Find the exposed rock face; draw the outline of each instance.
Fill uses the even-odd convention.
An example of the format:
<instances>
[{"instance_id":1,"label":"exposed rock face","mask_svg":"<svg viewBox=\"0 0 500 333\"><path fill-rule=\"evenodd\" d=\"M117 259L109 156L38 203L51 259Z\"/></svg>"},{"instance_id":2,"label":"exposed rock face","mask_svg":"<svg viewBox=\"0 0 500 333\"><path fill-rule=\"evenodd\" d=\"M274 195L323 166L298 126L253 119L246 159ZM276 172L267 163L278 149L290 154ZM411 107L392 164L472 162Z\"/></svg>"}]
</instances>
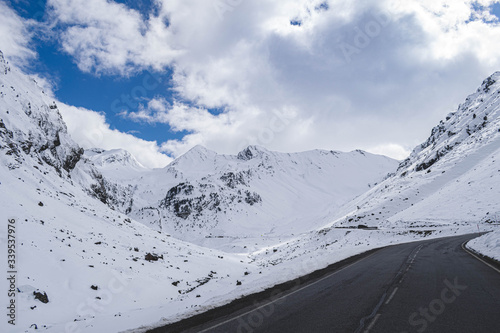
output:
<instances>
[{"instance_id":1,"label":"exposed rock face","mask_svg":"<svg viewBox=\"0 0 500 333\"><path fill-rule=\"evenodd\" d=\"M222 213L226 215L228 207L235 207L244 204L252 206L261 202L262 200L259 194L243 189L237 189L236 183L230 178L223 178L229 181L229 185L225 188L208 183L198 183L196 187L189 183L182 183L172 188L168 191L166 196L159 204L160 209L165 210L164 214L169 214L173 215L184 220L190 220L187 222L196 225L202 224L208 229L214 228L218 223L217 219L208 220L204 217L208 214L216 216ZM181 228L185 227L185 223L177 223L176 227ZM240 184L245 184L242 180ZM168 219L168 215L163 216ZM233 176L235 174L229 173Z\"/></svg>"},{"instance_id":2,"label":"exposed rock face","mask_svg":"<svg viewBox=\"0 0 500 333\"><path fill-rule=\"evenodd\" d=\"M369 189L369 185L381 181L391 172L395 171L398 163L388 158L359 151L344 153L319 150L292 154L272 152L257 146L248 147L236 155L221 155L200 146L196 146L163 169L129 173L132 167L122 173L131 175L127 179L134 187L130 216L150 227L192 241L209 235L224 236L239 234L245 230L254 235L261 235L272 230L288 233L309 230L326 219L329 214L324 211L333 210L341 204ZM98 166L105 176L112 179L121 178L107 168Z\"/></svg>"},{"instance_id":3,"label":"exposed rock face","mask_svg":"<svg viewBox=\"0 0 500 333\"><path fill-rule=\"evenodd\" d=\"M427 170L446 155L472 135L479 132L488 126L492 119L496 119L499 115L499 111L498 102L500 98L500 72L496 72L485 80L475 93L469 96L463 104L459 106L457 111L448 115L445 120L441 121L437 126L432 129L430 137L423 143L419 146L415 148L410 157L399 166L399 171L403 170L407 172L411 169L418 171L423 171Z\"/></svg>"},{"instance_id":4,"label":"exposed rock face","mask_svg":"<svg viewBox=\"0 0 500 333\"><path fill-rule=\"evenodd\" d=\"M28 156L55 168L59 175L67 174L74 169L84 152L69 136L67 129L56 104L51 98L44 93L42 88L38 86L36 81L10 67L0 51L0 149L5 151L6 155L11 156L10 168L15 168L22 164Z\"/></svg>"},{"instance_id":5,"label":"exposed rock face","mask_svg":"<svg viewBox=\"0 0 500 333\"><path fill-rule=\"evenodd\" d=\"M500 71L485 79L476 92L467 97L464 103L459 106L456 112L450 113L437 126L432 129L430 137L423 143L415 148L409 158L402 162L395 174L345 208L345 215L340 218L342 224L351 226L359 222L370 226L395 227L400 223L408 224L413 226L424 225L426 221L444 221L451 224L460 221L479 223L488 219L489 214L496 210L497 204L490 199L500 197L500 189L492 184L500 183L500 168L498 164L500 152Z\"/></svg>"},{"instance_id":6,"label":"exposed rock face","mask_svg":"<svg viewBox=\"0 0 500 333\"><path fill-rule=\"evenodd\" d=\"M31 165L36 169L41 165L49 165L63 178L73 180L80 184L89 194L114 209L118 209L124 212L130 212L133 200L133 187L128 185L121 185L104 178L100 171L95 167L91 159L84 157L84 149L80 148L71 138L56 103L35 81L7 63L0 50L0 152L4 151L6 162L10 169L19 168L22 164ZM105 154L107 158L99 166L121 163L133 164L138 169L143 168L127 151L118 151Z\"/></svg>"}]
</instances>

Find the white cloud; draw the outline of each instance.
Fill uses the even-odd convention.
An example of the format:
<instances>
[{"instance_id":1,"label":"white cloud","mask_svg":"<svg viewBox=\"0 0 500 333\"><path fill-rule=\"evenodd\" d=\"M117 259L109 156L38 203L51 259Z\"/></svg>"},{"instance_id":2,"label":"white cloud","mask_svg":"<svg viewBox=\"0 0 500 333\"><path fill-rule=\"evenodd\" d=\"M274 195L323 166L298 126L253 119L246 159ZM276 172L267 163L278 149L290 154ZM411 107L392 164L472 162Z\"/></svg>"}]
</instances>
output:
<instances>
[{"instance_id":1,"label":"white cloud","mask_svg":"<svg viewBox=\"0 0 500 333\"><path fill-rule=\"evenodd\" d=\"M78 144L85 148L99 147L105 149L112 149L121 148L129 151L144 165L148 167L163 167L173 160L161 152L157 143L142 140L130 134L111 129L103 114L96 112L63 104L58 102L59 107L64 120L67 124L69 133ZM19 66L23 66L38 55L30 47L32 35L31 30L37 23L23 19L4 2L0 0L0 49L8 60ZM49 96L54 96L52 89L54 84L45 78L36 75L31 75ZM94 11L96 7L89 6ZM110 55L111 59L116 56Z\"/></svg>"},{"instance_id":2,"label":"white cloud","mask_svg":"<svg viewBox=\"0 0 500 333\"><path fill-rule=\"evenodd\" d=\"M61 36L64 49L74 57L82 70L94 72L115 72L126 74L145 67L160 69L169 66L174 70L174 86L178 100L171 105L159 99L140 110L126 115L137 121L166 122L175 130L188 132L184 139L165 142L161 148L176 155L199 143L221 152L236 152L244 144L257 143L276 150L293 151L320 148L349 150L357 148L385 152L400 158L408 149L426 138L433 126L476 88L485 77L500 68L500 49L493 41L500 40L500 24L487 10L472 5L488 6L499 1L486 0L476 1L427 0L399 1L394 0L328 1L328 10L320 7L324 0L242 1L216 0L157 0L155 11L145 15L112 1L98 0L82 1L50 0L54 16L67 25ZM208 112L211 107L225 110L215 115ZM289 24L293 19L301 25Z\"/></svg>"},{"instance_id":3,"label":"white cloud","mask_svg":"<svg viewBox=\"0 0 500 333\"><path fill-rule=\"evenodd\" d=\"M74 140L81 146L86 149L90 148L115 149L124 149L130 152L142 164L147 167L153 168L164 167L173 160L160 152L160 148L156 142L145 141L130 134L111 129L103 114L82 108L73 107L62 103L58 103L62 116L67 125L68 131Z\"/></svg>"},{"instance_id":4,"label":"white cloud","mask_svg":"<svg viewBox=\"0 0 500 333\"><path fill-rule=\"evenodd\" d=\"M224 153L230 153L244 148L251 144L266 146L279 137L282 132L288 129L298 132L303 131L308 120L299 121L293 107L271 110L267 114L255 109L243 109L237 112L226 112L216 116L203 108L194 107L175 101L172 105L163 99L153 99L145 106L141 106L137 112L122 112L122 116L137 122L158 123L169 124L173 131L185 131L189 132L181 141L171 140L162 144L162 150L176 157L184 153L190 148L199 144L211 147L217 147L217 151Z\"/></svg>"},{"instance_id":5,"label":"white cloud","mask_svg":"<svg viewBox=\"0 0 500 333\"><path fill-rule=\"evenodd\" d=\"M403 160L409 156L412 150L393 143L388 143L390 144L382 144L369 149L367 150L370 152L374 154L378 154L388 156L398 160Z\"/></svg>"},{"instance_id":6,"label":"white cloud","mask_svg":"<svg viewBox=\"0 0 500 333\"><path fill-rule=\"evenodd\" d=\"M0 1L0 49L9 60L20 66L26 65L28 61L36 57L36 53L30 48L30 43L32 35L29 30L30 22L24 20L17 15L4 1Z\"/></svg>"},{"instance_id":7,"label":"white cloud","mask_svg":"<svg viewBox=\"0 0 500 333\"><path fill-rule=\"evenodd\" d=\"M123 75L127 75L145 66L157 69L163 68L172 61L176 51L169 46L168 41L171 32L166 29L164 18L151 16L151 20L143 21L140 13L116 2L103 0L48 0L52 25L59 23L68 26L60 35L63 50L74 56L79 68L83 71L91 71L99 73L117 72Z\"/></svg>"}]
</instances>

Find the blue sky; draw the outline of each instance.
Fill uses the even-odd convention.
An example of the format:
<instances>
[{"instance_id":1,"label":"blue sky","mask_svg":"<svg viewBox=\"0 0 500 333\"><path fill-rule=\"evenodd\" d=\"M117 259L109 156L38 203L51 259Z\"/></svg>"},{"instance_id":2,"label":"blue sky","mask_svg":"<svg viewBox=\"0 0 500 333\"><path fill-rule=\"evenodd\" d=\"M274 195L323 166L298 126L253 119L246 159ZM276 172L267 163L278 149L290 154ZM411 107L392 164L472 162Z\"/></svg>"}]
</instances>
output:
<instances>
[{"instance_id":1,"label":"blue sky","mask_svg":"<svg viewBox=\"0 0 500 333\"><path fill-rule=\"evenodd\" d=\"M99 145L106 149L121 148L129 150L148 166L161 166L198 144L221 153L236 153L246 145L257 144L272 150L291 152L318 148L350 151L358 148L401 159L428 136L431 128L475 90L484 78L500 68L500 53L494 41L500 39L500 22L485 18L486 10L500 18L500 1L485 1L490 7L480 8L475 1L413 0L400 3L372 0L361 1L289 0L276 1L184 0L47 0L52 5L48 11L44 0L0 0L0 5L8 5L13 11L5 9L0 14L0 49L27 72L45 77L52 83L55 97L65 105L86 108L85 112L71 107L63 114L73 137L81 146ZM98 127L101 139L97 142L89 136Z\"/></svg>"},{"instance_id":2,"label":"blue sky","mask_svg":"<svg viewBox=\"0 0 500 333\"><path fill-rule=\"evenodd\" d=\"M58 99L67 104L92 110L104 112L111 127L123 132L129 132L142 139L161 142L173 139L181 139L187 132L173 132L168 124L156 123L133 122L120 116L117 111L137 111L140 104L145 104L149 100L159 96L172 101L171 85L171 77L172 73L168 68L164 71L151 71L143 70L128 77L102 74L98 76L91 73L82 72L77 66L71 56L61 51L59 46L54 40L34 40L35 49L38 54L38 59L31 63L30 70L46 77L55 83L56 88L55 93ZM21 17L44 21L46 1L42 0L29 1L11 1L11 5ZM134 1L126 0L121 2L134 9L140 10L143 15L148 15L152 9L152 1ZM144 86L144 79L147 83L147 89L134 89Z\"/></svg>"},{"instance_id":3,"label":"blue sky","mask_svg":"<svg viewBox=\"0 0 500 333\"><path fill-rule=\"evenodd\" d=\"M500 4L498 3L491 5L491 12L495 15L500 18Z\"/></svg>"}]
</instances>

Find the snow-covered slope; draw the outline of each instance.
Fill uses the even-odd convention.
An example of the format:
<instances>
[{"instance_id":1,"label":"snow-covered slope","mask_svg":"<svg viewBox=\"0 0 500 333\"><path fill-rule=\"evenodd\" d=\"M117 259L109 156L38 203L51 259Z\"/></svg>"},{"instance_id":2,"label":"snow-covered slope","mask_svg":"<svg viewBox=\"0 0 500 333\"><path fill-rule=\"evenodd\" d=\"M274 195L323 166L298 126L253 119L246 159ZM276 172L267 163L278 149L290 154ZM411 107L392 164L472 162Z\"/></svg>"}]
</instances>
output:
<instances>
[{"instance_id":1,"label":"snow-covered slope","mask_svg":"<svg viewBox=\"0 0 500 333\"><path fill-rule=\"evenodd\" d=\"M0 222L0 245L2 257L7 258L7 224L14 225L16 244L16 262L14 267L17 272L16 326L10 326L5 319L0 324L0 332L50 331L55 332L115 332L160 320L162 315L171 317L194 309L212 297L238 291L237 280L242 279L247 271L255 269L244 256L229 254L179 241L136 222L112 207L123 208L129 186L116 184L106 179L96 168L91 160L103 170L112 171L133 169L137 172L144 170L128 153L121 151L99 152L100 158L93 156L97 151L84 152L70 138L54 101L30 78L8 63L0 53ZM1 290L9 290L5 277L0 284ZM5 294L1 299L2 305L9 301ZM13 268L6 269L6 259L1 266L4 272ZM143 310L155 306L156 312Z\"/></svg>"},{"instance_id":2,"label":"snow-covered slope","mask_svg":"<svg viewBox=\"0 0 500 333\"><path fill-rule=\"evenodd\" d=\"M343 225L363 224L393 227L397 225L418 225L442 223L464 222L481 223L488 215L498 210L500 194L500 122L500 71L485 80L477 91L466 99L456 112L450 114L434 128L428 140L414 150L409 158L402 163L394 175L361 197L344 207L343 214L339 215L337 220Z\"/></svg>"},{"instance_id":3,"label":"snow-covered slope","mask_svg":"<svg viewBox=\"0 0 500 333\"><path fill-rule=\"evenodd\" d=\"M12 68L3 57L3 53L0 50L0 99L1 103L0 114L0 149L5 150L6 162L10 169L18 168L28 156L41 163L44 162L54 167L61 176L72 170L83 154L83 150L76 145L69 136L65 125L54 100L44 93L35 80L20 74L16 68Z\"/></svg>"},{"instance_id":4,"label":"snow-covered slope","mask_svg":"<svg viewBox=\"0 0 500 333\"><path fill-rule=\"evenodd\" d=\"M313 231L307 233L308 242L301 248L300 236L293 241L282 236L262 235L252 238L241 231L229 253L184 242L137 222L122 212L135 207L144 207L149 202L164 202L167 211L167 193L174 193L180 182L192 184L193 192L210 188L211 193L221 192L221 205L229 209L247 206L271 209L287 205L287 199L300 206L300 198L315 205L303 211L313 217L330 213L314 210L323 207L305 196L309 195L329 206L336 200L347 200L384 175L389 167L395 167L394 161L360 152L346 154L318 151L295 154L272 153L253 146L236 156L219 155L198 147L176 161L166 169L150 170L143 168L127 152L94 150L84 153L69 137L53 100L42 92L33 80L5 62L2 57L0 108L0 203L0 219L4 227L0 229L0 246L6 259L7 224L14 224L16 232L17 316L15 328L2 321L0 332L118 332L157 322L174 320L271 286L288 278L294 278L366 249L371 244L381 245L396 241L414 240L416 236L381 237L375 244L360 235L353 238L365 240L352 245L344 230L320 233ZM277 265L276 256L281 253L280 237L289 252ZM314 250L322 254L306 266L299 267ZM8 291L7 280L2 279L0 288ZM243 201L230 203L233 195ZM343 177L358 176L350 182ZM137 176L133 184L125 180ZM189 197L186 184L183 194ZM272 186L278 191L273 197ZM236 226L229 231L236 233Z\"/></svg>"},{"instance_id":5,"label":"snow-covered slope","mask_svg":"<svg viewBox=\"0 0 500 333\"><path fill-rule=\"evenodd\" d=\"M276 282L276 275L270 270L264 270L265 257L256 262L250 255L250 245L260 247L275 240L258 235L261 243L253 242L240 247L249 249L238 253L228 253L183 242L135 221L124 213L135 207L145 207L148 202L159 203L166 200L167 193L181 182L190 182L196 191L204 191L203 185L212 186L214 193L220 189L222 199L235 195L242 199L241 203L220 202L230 208L259 203L251 178L255 177L262 184L256 187L263 190L265 181L284 172L290 163L296 164L294 173L299 179L297 184L311 182L318 192L326 190L333 182L324 184L313 174L323 169L327 171L337 170L340 178L348 168L359 172L359 179L353 182L353 189L344 183L342 189L353 195L372 180L385 174L387 165L395 166L393 161L380 157L367 157L361 153L348 154L333 168L327 165L337 154L328 152L309 152L298 156L266 152L259 148L249 148L243 156L222 156L198 147L165 169L149 170L143 167L129 154L123 150L107 151L95 149L84 152L69 136L54 100L28 76L6 62L0 52L0 203L0 220L4 227L0 229L0 246L6 259L7 224L14 224L16 232L17 308L16 327L10 326L2 320L0 332L33 332L41 330L52 332L116 332L159 321L163 317L172 320L270 286ZM371 164L376 170L368 171L353 164L369 160L379 161L381 165ZM294 191L286 178L280 177L280 186L296 196L303 195ZM1 279L0 288L8 291L7 279ZM273 198L276 203L289 199L290 193L287 198ZM349 249L336 260L356 251ZM254 175L247 171L253 168L257 170ZM315 192L311 185L306 194Z\"/></svg>"},{"instance_id":6,"label":"snow-covered slope","mask_svg":"<svg viewBox=\"0 0 500 333\"><path fill-rule=\"evenodd\" d=\"M61 177L69 181L76 181L85 189L87 193L114 208L125 210L130 206L130 194L131 190L129 186L110 182L104 178L91 161L84 156L84 150L77 145L69 135L65 124L58 109L56 101L47 94L38 86L36 81L8 64L0 50L0 149L3 153L2 162L11 170L19 169L22 165L28 168L40 170L42 165L49 165ZM114 165L120 164L117 157L113 162L111 157L121 155L122 163L127 163L128 167L140 170L144 169L129 153L114 151L106 154L107 158L93 161L104 170L108 170ZM43 171L47 173L52 171Z\"/></svg>"},{"instance_id":7,"label":"snow-covered slope","mask_svg":"<svg viewBox=\"0 0 500 333\"><path fill-rule=\"evenodd\" d=\"M238 290L237 281L242 279L246 271L255 270L245 257L203 248L174 239L133 221L123 214L112 210L99 201L88 196L86 192L56 175L50 166L40 164L39 171L23 165L15 170L10 170L0 163L1 184L0 199L2 206L0 217L3 227L0 233L0 245L6 249L8 219L15 219L17 246L17 284L19 291L17 298L17 324L14 330L10 327L0 326L0 332L36 332L35 327L52 332L116 332L157 321L163 316L172 316L192 310L212 297ZM49 302L45 304L35 298L34 292L46 293ZM1 288L7 291L6 280L2 279ZM145 310L155 306L155 311Z\"/></svg>"},{"instance_id":8,"label":"snow-covered slope","mask_svg":"<svg viewBox=\"0 0 500 333\"><path fill-rule=\"evenodd\" d=\"M474 251L483 255L484 256L488 257L500 262L500 229L495 231L487 234L481 237L475 239L468 242L467 246ZM497 225L497 230L500 223L500 219Z\"/></svg>"},{"instance_id":9,"label":"snow-covered slope","mask_svg":"<svg viewBox=\"0 0 500 333\"><path fill-rule=\"evenodd\" d=\"M198 145L163 169L146 171L131 165L121 172L116 168L95 164L106 177L115 181L130 184L134 187L133 203L129 216L151 227L197 243L204 243L210 238L270 235L291 235L314 229L328 222L332 214L343 204L368 190L370 186L381 180L390 172L395 171L398 162L389 158L358 151L347 153L319 150L290 154L272 152L258 146L250 146L235 156L218 154ZM94 161L107 158L97 154L92 157Z\"/></svg>"},{"instance_id":10,"label":"snow-covered slope","mask_svg":"<svg viewBox=\"0 0 500 333\"><path fill-rule=\"evenodd\" d=\"M84 156L87 158L104 173L110 175L114 175L114 177L130 177L129 172L133 175L137 172L144 172L149 170L137 161L128 151L121 149L116 149L107 151L98 148L94 148L85 151Z\"/></svg>"}]
</instances>

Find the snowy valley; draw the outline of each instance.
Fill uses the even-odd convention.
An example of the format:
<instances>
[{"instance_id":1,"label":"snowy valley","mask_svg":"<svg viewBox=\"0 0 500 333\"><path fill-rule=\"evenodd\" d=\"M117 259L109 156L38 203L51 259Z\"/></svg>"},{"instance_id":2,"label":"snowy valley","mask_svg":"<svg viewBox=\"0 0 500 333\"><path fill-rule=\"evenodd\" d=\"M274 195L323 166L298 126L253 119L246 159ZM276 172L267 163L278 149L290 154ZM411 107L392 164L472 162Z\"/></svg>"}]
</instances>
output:
<instances>
[{"instance_id":1,"label":"snowy valley","mask_svg":"<svg viewBox=\"0 0 500 333\"><path fill-rule=\"evenodd\" d=\"M344 153L332 151L314 151L292 154L271 152L261 147L250 146L235 156L217 154L198 145L163 169L150 170L140 169L125 151L91 153L90 159L105 178L119 184L131 185L133 189L129 197L130 207L123 207L129 216L153 229L171 234L177 238L212 246L224 239L233 239L241 237L257 237L292 236L323 226L340 207L362 193L381 180L399 164L392 159L359 151Z\"/></svg>"},{"instance_id":2,"label":"snowy valley","mask_svg":"<svg viewBox=\"0 0 500 333\"><path fill-rule=\"evenodd\" d=\"M357 150L349 153L319 150L291 154L274 152L253 145L234 155L221 155L200 146L195 147L163 169L147 169L128 152L120 149L106 151L98 147L84 151L71 138L59 110L61 104L37 85L36 81L8 62L0 52L0 217L4 226L0 232L0 246L6 250L8 220L15 220L18 246L18 328L23 332L135 332L181 319L311 272L356 254L378 247L427 238L494 230L489 234L470 243L472 249L494 258L500 259L500 93L500 73L495 73L453 113L432 130L432 135L403 162Z\"/></svg>"}]
</instances>

